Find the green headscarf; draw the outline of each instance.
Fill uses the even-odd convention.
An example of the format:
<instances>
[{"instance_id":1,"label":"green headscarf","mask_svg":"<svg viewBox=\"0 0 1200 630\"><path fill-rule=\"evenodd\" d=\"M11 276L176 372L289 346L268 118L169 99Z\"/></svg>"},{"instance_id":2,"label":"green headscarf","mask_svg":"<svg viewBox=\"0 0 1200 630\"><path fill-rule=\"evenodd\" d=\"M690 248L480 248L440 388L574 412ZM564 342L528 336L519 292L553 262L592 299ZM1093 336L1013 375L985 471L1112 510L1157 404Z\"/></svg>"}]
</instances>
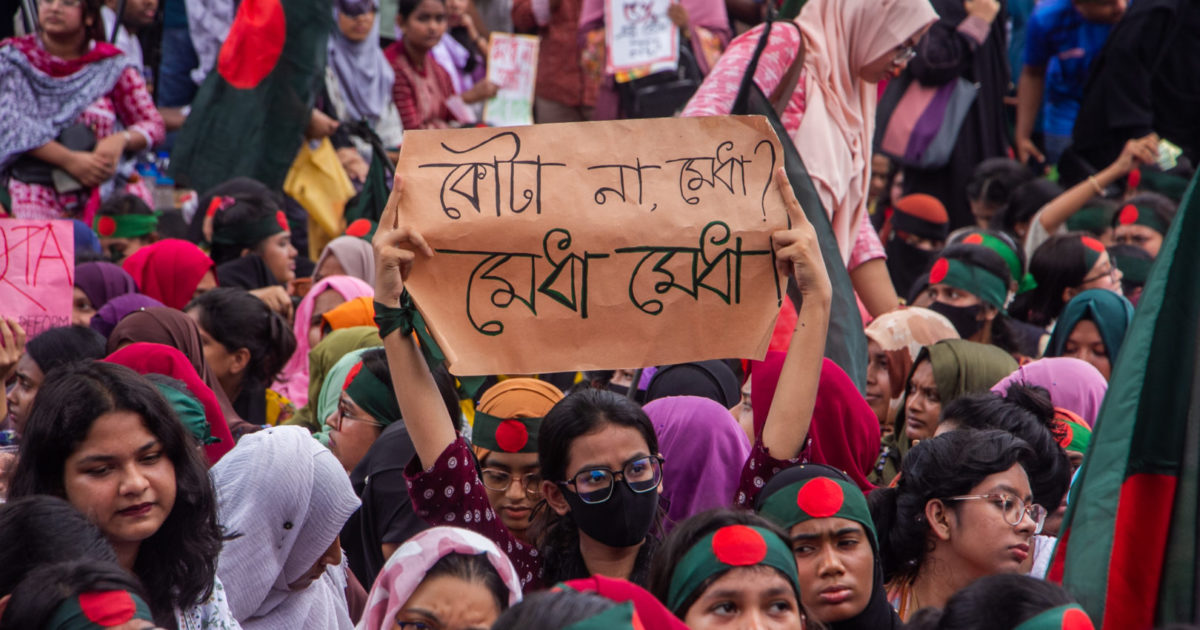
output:
<instances>
[{"instance_id":1,"label":"green headscarf","mask_svg":"<svg viewBox=\"0 0 1200 630\"><path fill-rule=\"evenodd\" d=\"M339 360L347 354L355 350L381 346L382 342L378 334L378 329L373 326L359 326L335 330L327 335L309 352L309 372L308 403L292 418L283 424L304 426L311 431L320 431L323 420L329 415L320 413L318 402L325 383L325 377ZM331 403L336 407L336 395ZM342 380L346 376L343 371Z\"/></svg>"},{"instance_id":2,"label":"green headscarf","mask_svg":"<svg viewBox=\"0 0 1200 630\"><path fill-rule=\"evenodd\" d=\"M207 445L219 442L220 440L212 436L210 426L203 406L197 398L169 384L153 380L155 386L164 397L172 408L187 431L202 445ZM181 381L180 386L187 387Z\"/></svg>"},{"instance_id":3,"label":"green headscarf","mask_svg":"<svg viewBox=\"0 0 1200 630\"><path fill-rule=\"evenodd\" d=\"M1058 357L1063 355L1063 351L1068 338L1080 321L1084 319L1092 320L1098 329L1108 354L1109 361L1114 364L1134 314L1134 307L1124 296L1105 289L1089 289L1080 293L1070 300L1064 308L1055 325L1045 352L1045 357Z\"/></svg>"}]
</instances>

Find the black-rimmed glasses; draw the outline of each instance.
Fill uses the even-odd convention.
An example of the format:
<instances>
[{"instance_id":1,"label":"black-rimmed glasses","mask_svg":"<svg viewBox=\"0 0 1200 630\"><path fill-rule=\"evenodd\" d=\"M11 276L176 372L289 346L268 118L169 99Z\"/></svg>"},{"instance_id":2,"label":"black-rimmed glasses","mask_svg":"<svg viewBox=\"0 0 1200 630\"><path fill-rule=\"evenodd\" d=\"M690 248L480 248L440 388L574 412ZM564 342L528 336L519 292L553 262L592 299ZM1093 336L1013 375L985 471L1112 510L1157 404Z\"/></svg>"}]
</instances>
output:
<instances>
[{"instance_id":1,"label":"black-rimmed glasses","mask_svg":"<svg viewBox=\"0 0 1200 630\"><path fill-rule=\"evenodd\" d=\"M611 498L615 481L619 475L633 493L642 494L656 490L662 481L662 468L663 458L659 456L646 456L634 459L626 463L621 471L616 471L606 468L590 468L577 473L571 480L558 483L565 486L573 486L575 492L584 503L593 504L604 503Z\"/></svg>"}]
</instances>

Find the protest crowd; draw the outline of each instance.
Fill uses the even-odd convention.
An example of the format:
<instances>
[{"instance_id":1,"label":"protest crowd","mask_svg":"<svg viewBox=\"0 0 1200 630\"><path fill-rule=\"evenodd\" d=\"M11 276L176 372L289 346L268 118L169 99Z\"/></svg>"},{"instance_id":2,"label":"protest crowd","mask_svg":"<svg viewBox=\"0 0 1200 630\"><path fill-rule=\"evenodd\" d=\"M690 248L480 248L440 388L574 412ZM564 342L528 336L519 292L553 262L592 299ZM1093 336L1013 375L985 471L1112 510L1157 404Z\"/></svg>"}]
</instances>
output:
<instances>
[{"instance_id":1,"label":"protest crowd","mask_svg":"<svg viewBox=\"0 0 1200 630\"><path fill-rule=\"evenodd\" d=\"M1200 0L0 0L0 379L0 630L151 629L477 630L708 629L1124 630L1200 628L1200 198Z\"/></svg>"}]
</instances>

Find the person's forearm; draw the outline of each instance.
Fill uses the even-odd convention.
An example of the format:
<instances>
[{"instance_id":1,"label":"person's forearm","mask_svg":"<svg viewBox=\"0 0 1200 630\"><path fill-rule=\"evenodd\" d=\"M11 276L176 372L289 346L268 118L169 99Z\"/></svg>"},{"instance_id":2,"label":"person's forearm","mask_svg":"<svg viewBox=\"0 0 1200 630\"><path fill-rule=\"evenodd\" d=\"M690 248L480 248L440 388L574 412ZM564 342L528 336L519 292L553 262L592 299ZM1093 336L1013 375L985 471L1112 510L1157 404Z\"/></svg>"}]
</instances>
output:
<instances>
[{"instance_id":1,"label":"person's forearm","mask_svg":"<svg viewBox=\"0 0 1200 630\"><path fill-rule=\"evenodd\" d=\"M886 258L876 258L867 261L849 271L851 282L857 295L870 314L875 317L894 310L900 306L898 297L886 266Z\"/></svg>"},{"instance_id":2,"label":"person's forearm","mask_svg":"<svg viewBox=\"0 0 1200 630\"><path fill-rule=\"evenodd\" d=\"M1048 234L1052 235L1089 201L1094 197L1101 195L1102 190L1121 178L1123 174L1116 164L1111 164L1097 174L1082 181L1047 203L1037 214L1037 219Z\"/></svg>"},{"instance_id":3,"label":"person's forearm","mask_svg":"<svg viewBox=\"0 0 1200 630\"><path fill-rule=\"evenodd\" d=\"M73 152L60 143L52 140L44 145L28 152L31 156L59 167L65 168L69 162Z\"/></svg>"},{"instance_id":4,"label":"person's forearm","mask_svg":"<svg viewBox=\"0 0 1200 630\"><path fill-rule=\"evenodd\" d=\"M1022 70L1018 84L1018 92L1017 117L1015 127L1015 135L1017 139L1031 139L1043 95L1045 75L1044 70L1026 66Z\"/></svg>"},{"instance_id":5,"label":"person's forearm","mask_svg":"<svg viewBox=\"0 0 1200 630\"><path fill-rule=\"evenodd\" d=\"M804 296L790 343L780 374L778 385L763 428L762 443L774 459L791 459L797 457L804 446L814 410L829 322L831 292L827 288Z\"/></svg>"},{"instance_id":6,"label":"person's forearm","mask_svg":"<svg viewBox=\"0 0 1200 630\"><path fill-rule=\"evenodd\" d=\"M396 331L384 338L384 345L399 408L423 469L432 466L444 450L457 439L436 383L412 336Z\"/></svg>"}]
</instances>

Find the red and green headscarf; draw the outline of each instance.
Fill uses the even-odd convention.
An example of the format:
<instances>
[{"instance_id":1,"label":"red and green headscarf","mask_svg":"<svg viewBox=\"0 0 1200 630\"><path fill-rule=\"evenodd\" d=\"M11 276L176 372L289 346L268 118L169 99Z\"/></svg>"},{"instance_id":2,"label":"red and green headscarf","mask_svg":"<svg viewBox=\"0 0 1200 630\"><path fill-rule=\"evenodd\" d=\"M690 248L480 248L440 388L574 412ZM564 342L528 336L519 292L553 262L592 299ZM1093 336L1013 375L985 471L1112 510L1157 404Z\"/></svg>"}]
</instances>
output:
<instances>
[{"instance_id":1,"label":"red and green headscarf","mask_svg":"<svg viewBox=\"0 0 1200 630\"><path fill-rule=\"evenodd\" d=\"M959 259L941 257L935 261L929 272L929 285L945 284L968 292L979 297L982 301L1003 311L1007 298L1008 287L1005 281L984 268Z\"/></svg>"},{"instance_id":2,"label":"red and green headscarf","mask_svg":"<svg viewBox=\"0 0 1200 630\"><path fill-rule=\"evenodd\" d=\"M563 398L562 392L551 384L532 378L519 377L506 379L486 390L479 400L473 421L472 440L478 458L482 461L488 452L519 453L537 453L538 435L544 417L556 403Z\"/></svg>"},{"instance_id":3,"label":"red and green headscarf","mask_svg":"<svg viewBox=\"0 0 1200 630\"><path fill-rule=\"evenodd\" d=\"M962 243L983 246L997 253L1004 261L1009 270L1010 277L1018 286L1016 292L1018 294L1037 288L1037 282L1029 272L1022 273L1022 263L1015 249L1003 240L991 234L984 232L974 232L963 238Z\"/></svg>"},{"instance_id":4,"label":"red and green headscarf","mask_svg":"<svg viewBox=\"0 0 1200 630\"><path fill-rule=\"evenodd\" d=\"M1073 412L1059 408L1055 408L1055 416L1052 426L1052 434L1059 445L1065 450L1086 454L1092 438L1092 431L1083 419Z\"/></svg>"},{"instance_id":5,"label":"red and green headscarf","mask_svg":"<svg viewBox=\"0 0 1200 630\"><path fill-rule=\"evenodd\" d=\"M1154 230L1160 234L1166 235L1169 226L1161 218L1150 204L1125 204L1114 216L1113 228L1129 225L1140 225Z\"/></svg>"},{"instance_id":6,"label":"red and green headscarf","mask_svg":"<svg viewBox=\"0 0 1200 630\"><path fill-rule=\"evenodd\" d=\"M1069 604L1047 610L1019 624L1014 630L1094 630L1094 626L1089 616L1078 604Z\"/></svg>"},{"instance_id":7,"label":"red and green headscarf","mask_svg":"<svg viewBox=\"0 0 1200 630\"><path fill-rule=\"evenodd\" d=\"M721 528L704 537L685 554L673 571L666 603L668 608L678 615L685 613L681 608L707 580L716 575L737 567L769 566L779 571L789 579L799 601L798 576L794 557L790 548L777 534L765 528L742 525L731 525Z\"/></svg>"},{"instance_id":8,"label":"red and green headscarf","mask_svg":"<svg viewBox=\"0 0 1200 630\"><path fill-rule=\"evenodd\" d=\"M148 605L136 594L122 590L81 593L62 602L41 630L89 630L119 626L135 619L141 619L153 623L153 618Z\"/></svg>"},{"instance_id":9,"label":"red and green headscarf","mask_svg":"<svg viewBox=\"0 0 1200 630\"><path fill-rule=\"evenodd\" d=\"M151 234L157 229L160 213L156 212L152 214L123 214L117 215L97 214L93 227L99 236L107 238L137 238Z\"/></svg>"}]
</instances>

